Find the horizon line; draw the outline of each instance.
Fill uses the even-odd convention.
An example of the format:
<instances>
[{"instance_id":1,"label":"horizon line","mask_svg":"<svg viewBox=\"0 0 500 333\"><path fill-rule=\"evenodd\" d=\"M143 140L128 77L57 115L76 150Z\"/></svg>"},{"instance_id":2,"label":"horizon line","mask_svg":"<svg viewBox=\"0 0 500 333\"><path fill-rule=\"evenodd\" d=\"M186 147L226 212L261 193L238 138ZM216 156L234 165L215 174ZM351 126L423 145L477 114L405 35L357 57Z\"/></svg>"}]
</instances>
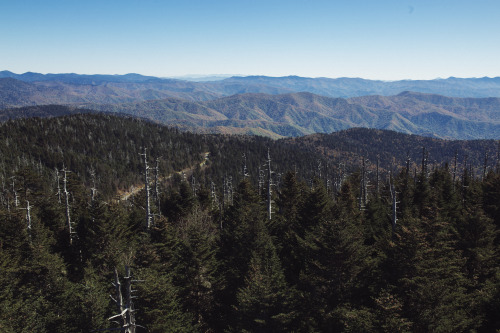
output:
<instances>
[{"instance_id":1,"label":"horizon line","mask_svg":"<svg viewBox=\"0 0 500 333\"><path fill-rule=\"evenodd\" d=\"M62 72L58 73L48 72L41 72L27 71L23 73L16 73L9 70L2 70L0 73L7 72L16 75L34 74L45 75L67 75L90 76L118 76L137 75L145 77L150 77L160 79L172 79L181 80L189 78L193 81L196 78L202 79L211 77L232 78L262 77L273 78L293 78L291 77L310 79L330 79L334 80L339 79L358 79L370 81L395 82L400 81L428 81L454 79L491 79L500 78L500 76L478 76L470 77L450 76L445 78L441 77L438 77L430 79L415 79L411 78L395 79L372 79L360 77L341 76L337 77L319 76L304 76L293 74L277 76L261 74L187 74L167 76L163 75L150 75L132 72L122 74L116 73L112 74L108 73L90 73Z\"/></svg>"}]
</instances>

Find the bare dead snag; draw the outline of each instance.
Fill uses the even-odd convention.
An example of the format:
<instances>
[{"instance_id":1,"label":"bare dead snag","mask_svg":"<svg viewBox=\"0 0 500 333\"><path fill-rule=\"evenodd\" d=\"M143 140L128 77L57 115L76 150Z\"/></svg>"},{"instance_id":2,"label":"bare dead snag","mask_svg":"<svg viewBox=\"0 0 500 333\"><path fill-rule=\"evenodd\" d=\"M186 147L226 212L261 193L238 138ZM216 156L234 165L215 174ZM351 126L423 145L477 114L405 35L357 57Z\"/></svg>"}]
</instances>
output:
<instances>
[{"instance_id":1,"label":"bare dead snag","mask_svg":"<svg viewBox=\"0 0 500 333\"><path fill-rule=\"evenodd\" d=\"M141 326L136 324L135 315L136 309L135 311L133 300L136 297L132 295L134 291L132 288L132 283L137 281L133 280L130 272L130 268L127 264L125 267L125 275L123 278L124 283L120 283L119 275L117 270L115 267L115 280L113 284L115 288L115 297L110 296L118 308L119 313L107 319L109 320L118 319L119 328L115 329L114 328L101 330L103 331L114 330L120 330L125 333L135 333L137 327L144 328Z\"/></svg>"},{"instance_id":2,"label":"bare dead snag","mask_svg":"<svg viewBox=\"0 0 500 333\"><path fill-rule=\"evenodd\" d=\"M69 192L67 188L67 173L71 171L68 171L63 165L63 167L62 171L64 175L63 182L63 192L65 203L65 211L66 219L69 235L69 241L70 245L72 245L74 236L76 234L73 229L74 222L71 221L70 209L69 198Z\"/></svg>"},{"instance_id":3,"label":"bare dead snag","mask_svg":"<svg viewBox=\"0 0 500 333\"><path fill-rule=\"evenodd\" d=\"M145 184L146 204L146 227L148 231L151 229L152 224L152 220L150 204L150 199L149 178L149 167L147 161L147 149L145 146L144 151L145 152L139 155L144 156L144 180Z\"/></svg>"},{"instance_id":4,"label":"bare dead snag","mask_svg":"<svg viewBox=\"0 0 500 333\"><path fill-rule=\"evenodd\" d=\"M266 162L268 169L268 193L267 197L268 197L267 203L268 207L268 217L270 221L272 218L272 186L274 186L272 179L272 176L273 172L271 168L271 166L270 149L268 148L267 160Z\"/></svg>"}]
</instances>

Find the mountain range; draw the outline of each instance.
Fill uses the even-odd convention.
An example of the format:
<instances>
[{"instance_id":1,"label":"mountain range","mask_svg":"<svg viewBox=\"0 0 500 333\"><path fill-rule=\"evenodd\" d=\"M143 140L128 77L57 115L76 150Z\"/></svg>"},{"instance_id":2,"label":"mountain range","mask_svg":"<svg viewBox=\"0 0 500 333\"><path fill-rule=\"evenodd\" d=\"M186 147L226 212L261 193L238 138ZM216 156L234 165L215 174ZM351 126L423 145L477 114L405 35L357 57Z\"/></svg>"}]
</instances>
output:
<instances>
[{"instance_id":1,"label":"mountain range","mask_svg":"<svg viewBox=\"0 0 500 333\"><path fill-rule=\"evenodd\" d=\"M390 82L343 78L338 79L291 77L233 77L215 81L199 82L143 76L138 74L116 75L43 74L35 73L15 74L4 70L0 75L0 109L7 109L0 114L1 119L15 118L27 113L35 115L43 109L24 109L17 114L15 108L30 106L55 104L90 110L125 113L199 132L242 134L255 134L273 137L298 136L316 133L327 133L354 127L361 127L393 130L404 133L451 139L500 139L500 78L458 79L454 78L424 81L394 81ZM39 116L51 115L45 107ZM448 97L441 94L469 97Z\"/></svg>"},{"instance_id":2,"label":"mountain range","mask_svg":"<svg viewBox=\"0 0 500 333\"><path fill-rule=\"evenodd\" d=\"M466 139L494 139L500 137L500 98L457 98L410 92L404 92L395 96L370 96L346 99L342 98L331 98L310 93L295 93L278 95L260 94L245 94L229 96L214 100L195 102L172 98L166 99L113 105L85 104L84 108L110 112L121 112L143 117L167 124L190 128L194 130L201 128L210 132L241 133L249 132L253 134L268 131L278 136L298 136L316 133L328 133L354 127L361 127L393 130L398 132L443 138Z\"/></svg>"},{"instance_id":3,"label":"mountain range","mask_svg":"<svg viewBox=\"0 0 500 333\"><path fill-rule=\"evenodd\" d=\"M411 91L457 97L500 97L500 77L466 78L459 78L451 77L446 79L385 81L356 78L311 78L295 76L278 77L260 76L235 76L212 81L199 81L162 78L137 74L113 75L51 74L44 74L28 72L23 74L16 74L9 71L0 71L0 79L10 78L42 87L54 87L51 83L58 82L57 87L74 88L73 95L86 92L86 88L80 86L102 87L116 88L117 97L121 97L120 93L126 96L128 91L148 91L153 95L146 95L144 99L155 99L167 94L171 97L180 97L193 100L204 100L237 94L248 93L257 93L280 94L296 92L308 92L329 97L341 97L345 98L369 95L381 95L386 96L399 94L404 91ZM180 96L173 96L174 91ZM155 98L154 93L159 95Z\"/></svg>"}]
</instances>

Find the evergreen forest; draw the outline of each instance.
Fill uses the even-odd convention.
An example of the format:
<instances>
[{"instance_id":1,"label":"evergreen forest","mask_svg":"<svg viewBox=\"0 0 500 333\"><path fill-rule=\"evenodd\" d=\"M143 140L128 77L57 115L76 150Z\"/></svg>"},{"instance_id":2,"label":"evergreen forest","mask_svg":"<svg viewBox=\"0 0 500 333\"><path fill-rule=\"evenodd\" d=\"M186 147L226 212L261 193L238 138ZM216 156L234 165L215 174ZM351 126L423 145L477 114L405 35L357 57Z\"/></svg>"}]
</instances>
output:
<instances>
[{"instance_id":1,"label":"evergreen forest","mask_svg":"<svg viewBox=\"0 0 500 333\"><path fill-rule=\"evenodd\" d=\"M56 117L16 119L0 123L0 332L25 332L231 332L500 332L500 173L498 140L447 141L366 129L355 129L332 134L280 140L258 137L212 134L195 134L127 116L91 113Z\"/></svg>"}]
</instances>

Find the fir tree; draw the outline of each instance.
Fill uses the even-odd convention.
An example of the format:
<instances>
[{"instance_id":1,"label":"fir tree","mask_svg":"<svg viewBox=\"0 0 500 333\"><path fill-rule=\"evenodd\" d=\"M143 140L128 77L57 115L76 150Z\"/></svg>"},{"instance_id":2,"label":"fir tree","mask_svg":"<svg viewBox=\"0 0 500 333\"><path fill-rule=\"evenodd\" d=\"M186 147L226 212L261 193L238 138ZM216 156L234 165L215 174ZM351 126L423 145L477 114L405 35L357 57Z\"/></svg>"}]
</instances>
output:
<instances>
[{"instance_id":1,"label":"fir tree","mask_svg":"<svg viewBox=\"0 0 500 333\"><path fill-rule=\"evenodd\" d=\"M238 290L236 310L239 320L237 325L238 331L249 332L255 331L260 332L288 332L292 329L289 325L293 319L293 313L291 312L290 295L278 257L276 254L273 243L263 225L257 235L250 261L248 272L246 275L244 285Z\"/></svg>"}]
</instances>

